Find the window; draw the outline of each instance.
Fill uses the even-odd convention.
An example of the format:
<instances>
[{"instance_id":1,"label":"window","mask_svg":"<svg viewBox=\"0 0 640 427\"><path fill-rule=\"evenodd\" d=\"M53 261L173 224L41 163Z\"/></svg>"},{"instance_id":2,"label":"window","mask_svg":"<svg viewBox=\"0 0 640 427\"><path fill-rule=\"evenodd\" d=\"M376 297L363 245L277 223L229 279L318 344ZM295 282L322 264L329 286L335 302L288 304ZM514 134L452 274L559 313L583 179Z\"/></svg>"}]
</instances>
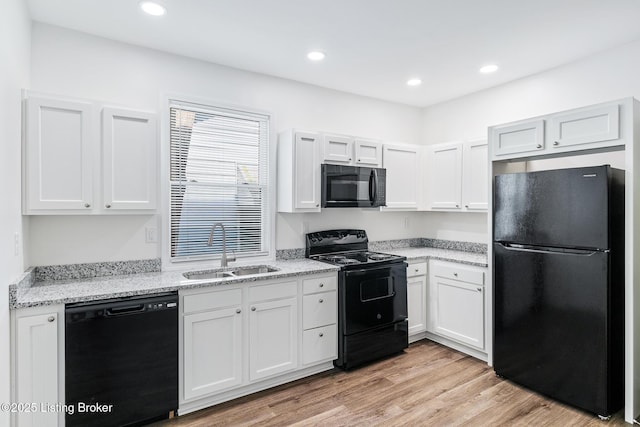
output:
<instances>
[{"instance_id":1,"label":"window","mask_svg":"<svg viewBox=\"0 0 640 427\"><path fill-rule=\"evenodd\" d=\"M222 234L219 226L216 230L212 245L208 245L209 236L214 224L221 223L225 227L227 252L235 252L237 256L259 256L268 254L268 159L269 116L199 105L171 102L170 108L170 256L172 261L216 258L222 253Z\"/></svg>"}]
</instances>

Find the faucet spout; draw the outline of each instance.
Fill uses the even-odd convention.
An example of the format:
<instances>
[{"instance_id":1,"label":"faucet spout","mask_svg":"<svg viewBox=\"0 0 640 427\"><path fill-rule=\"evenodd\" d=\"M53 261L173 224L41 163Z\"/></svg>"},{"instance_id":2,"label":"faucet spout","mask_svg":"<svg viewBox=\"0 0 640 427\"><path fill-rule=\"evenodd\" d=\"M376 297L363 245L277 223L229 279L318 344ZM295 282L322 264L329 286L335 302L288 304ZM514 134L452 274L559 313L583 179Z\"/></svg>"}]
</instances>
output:
<instances>
[{"instance_id":1,"label":"faucet spout","mask_svg":"<svg viewBox=\"0 0 640 427\"><path fill-rule=\"evenodd\" d=\"M207 246L212 246L213 242L215 231L219 225L222 230L222 248L221 267L227 267L229 259L226 252L226 231L224 226L221 222L217 222L212 225L208 240ZM235 261L235 256L229 260Z\"/></svg>"}]
</instances>

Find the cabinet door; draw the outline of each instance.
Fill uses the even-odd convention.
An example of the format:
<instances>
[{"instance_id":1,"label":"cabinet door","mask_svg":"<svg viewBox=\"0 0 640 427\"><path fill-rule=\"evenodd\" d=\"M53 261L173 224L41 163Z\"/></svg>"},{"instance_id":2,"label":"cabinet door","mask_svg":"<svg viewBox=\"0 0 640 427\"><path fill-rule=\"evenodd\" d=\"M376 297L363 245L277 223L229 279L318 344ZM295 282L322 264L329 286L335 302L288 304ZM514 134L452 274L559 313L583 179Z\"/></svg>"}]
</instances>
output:
<instances>
[{"instance_id":1,"label":"cabinet door","mask_svg":"<svg viewBox=\"0 0 640 427\"><path fill-rule=\"evenodd\" d=\"M355 163L358 165L370 167L380 167L382 164L382 144L376 141L361 139L354 139L355 149Z\"/></svg>"},{"instance_id":2,"label":"cabinet door","mask_svg":"<svg viewBox=\"0 0 640 427\"><path fill-rule=\"evenodd\" d=\"M484 287L482 286L430 275L429 292L432 323L431 332L435 333L478 349L484 349Z\"/></svg>"},{"instance_id":3,"label":"cabinet door","mask_svg":"<svg viewBox=\"0 0 640 427\"><path fill-rule=\"evenodd\" d=\"M427 301L426 294L426 276L414 276L412 277L408 277L407 282L408 314L408 332L409 336L426 330L426 305Z\"/></svg>"},{"instance_id":4,"label":"cabinet door","mask_svg":"<svg viewBox=\"0 0 640 427\"><path fill-rule=\"evenodd\" d=\"M462 171L463 185L462 190L464 207L468 210L486 210L488 207L489 181L488 172L488 145L486 140L471 141L464 144L463 149L463 166Z\"/></svg>"},{"instance_id":5,"label":"cabinet door","mask_svg":"<svg viewBox=\"0 0 640 427\"><path fill-rule=\"evenodd\" d=\"M252 303L250 307L249 329L250 377L251 381L259 380L277 374L295 369L297 365L298 339L297 298L288 298L274 301Z\"/></svg>"},{"instance_id":6,"label":"cabinet door","mask_svg":"<svg viewBox=\"0 0 640 427\"><path fill-rule=\"evenodd\" d=\"M242 380L242 316L240 307L233 307L195 314L185 315L183 325L184 339L183 343L184 365L184 400L198 398L208 394L228 389L241 384Z\"/></svg>"},{"instance_id":7,"label":"cabinet door","mask_svg":"<svg viewBox=\"0 0 640 427\"><path fill-rule=\"evenodd\" d=\"M431 208L438 209L460 209L461 205L462 187L461 177L462 175L462 144L458 143L452 144L441 144L431 147L430 154L429 180L431 199Z\"/></svg>"},{"instance_id":8,"label":"cabinet door","mask_svg":"<svg viewBox=\"0 0 640 427\"><path fill-rule=\"evenodd\" d=\"M529 122L506 126L494 127L491 131L491 142L494 156L498 158L509 155L524 153L534 154L537 151L544 150L545 146L544 137L544 120L534 120Z\"/></svg>"},{"instance_id":9,"label":"cabinet door","mask_svg":"<svg viewBox=\"0 0 640 427\"><path fill-rule=\"evenodd\" d=\"M555 149L561 149L562 147L596 143L607 141L615 140L619 138L619 104L589 109L567 114L555 115L550 121L550 134L553 141L551 146Z\"/></svg>"},{"instance_id":10,"label":"cabinet door","mask_svg":"<svg viewBox=\"0 0 640 427\"><path fill-rule=\"evenodd\" d=\"M320 162L318 158L318 135L311 133L296 132L295 136L294 159L294 182L293 182L295 201L294 205L296 209L312 209L318 211L320 210Z\"/></svg>"},{"instance_id":11,"label":"cabinet door","mask_svg":"<svg viewBox=\"0 0 640 427\"><path fill-rule=\"evenodd\" d=\"M42 210L91 210L93 202L92 179L93 161L92 142L97 136L90 133L95 123L92 103L76 102L34 97L27 99L27 123L25 143L25 165L26 212Z\"/></svg>"},{"instance_id":12,"label":"cabinet door","mask_svg":"<svg viewBox=\"0 0 640 427\"><path fill-rule=\"evenodd\" d=\"M347 164L351 163L353 159L353 145L354 143L353 138L347 136L331 135L325 134L323 137L324 162L328 163Z\"/></svg>"},{"instance_id":13,"label":"cabinet door","mask_svg":"<svg viewBox=\"0 0 640 427\"><path fill-rule=\"evenodd\" d=\"M419 158L419 147L407 145L389 145L385 144L383 147L383 167L386 168L386 202L387 208L412 209L417 209L418 201L418 183L420 179L420 174L418 166Z\"/></svg>"},{"instance_id":14,"label":"cabinet door","mask_svg":"<svg viewBox=\"0 0 640 427\"><path fill-rule=\"evenodd\" d=\"M122 109L104 108L102 113L103 147L103 174L104 208L114 210L156 209L157 192L156 185L157 179L156 166L158 162L157 153L157 130L155 114Z\"/></svg>"},{"instance_id":15,"label":"cabinet door","mask_svg":"<svg viewBox=\"0 0 640 427\"><path fill-rule=\"evenodd\" d=\"M64 399L60 399L58 393L58 324L60 320L58 313L53 313L16 318L16 359L15 363L16 375L16 402L25 404L36 403L39 409L40 403L53 405L64 403ZM17 413L17 425L38 427L43 426L58 426L58 412L54 411L49 412L37 410L33 412L25 412L21 411Z\"/></svg>"},{"instance_id":16,"label":"cabinet door","mask_svg":"<svg viewBox=\"0 0 640 427\"><path fill-rule=\"evenodd\" d=\"M333 324L303 331L303 364L306 365L323 361L332 360L337 358L337 324Z\"/></svg>"}]
</instances>

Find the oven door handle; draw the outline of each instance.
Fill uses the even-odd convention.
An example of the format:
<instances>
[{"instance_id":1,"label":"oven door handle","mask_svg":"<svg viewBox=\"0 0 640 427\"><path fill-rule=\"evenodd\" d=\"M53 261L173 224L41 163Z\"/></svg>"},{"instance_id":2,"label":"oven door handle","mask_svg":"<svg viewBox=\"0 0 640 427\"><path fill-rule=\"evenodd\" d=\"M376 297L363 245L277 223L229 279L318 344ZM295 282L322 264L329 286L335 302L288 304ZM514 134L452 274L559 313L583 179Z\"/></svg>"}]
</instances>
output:
<instances>
[{"instance_id":1,"label":"oven door handle","mask_svg":"<svg viewBox=\"0 0 640 427\"><path fill-rule=\"evenodd\" d=\"M384 270L389 270L393 267L388 265L387 266L383 266L375 268L368 268L353 270L348 270L345 272L346 276L353 276L360 275L373 272L373 271Z\"/></svg>"}]
</instances>

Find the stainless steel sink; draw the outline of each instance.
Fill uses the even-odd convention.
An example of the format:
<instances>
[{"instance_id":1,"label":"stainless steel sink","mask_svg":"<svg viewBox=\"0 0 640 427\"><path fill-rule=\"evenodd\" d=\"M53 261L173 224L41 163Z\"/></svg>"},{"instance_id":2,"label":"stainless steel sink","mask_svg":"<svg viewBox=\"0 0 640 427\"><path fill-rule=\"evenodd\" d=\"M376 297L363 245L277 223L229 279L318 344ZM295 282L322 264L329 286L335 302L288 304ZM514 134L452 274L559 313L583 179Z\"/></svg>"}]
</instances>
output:
<instances>
[{"instance_id":1,"label":"stainless steel sink","mask_svg":"<svg viewBox=\"0 0 640 427\"><path fill-rule=\"evenodd\" d=\"M260 265L258 266L250 266L231 268L219 270L192 271L183 273L184 277L190 280L203 280L227 278L252 275L264 274L280 270L278 268L266 265Z\"/></svg>"},{"instance_id":2,"label":"stainless steel sink","mask_svg":"<svg viewBox=\"0 0 640 427\"><path fill-rule=\"evenodd\" d=\"M233 274L236 276L240 276L256 274L264 274L280 270L274 267L268 266L252 266L250 267L242 267L232 270Z\"/></svg>"}]
</instances>

